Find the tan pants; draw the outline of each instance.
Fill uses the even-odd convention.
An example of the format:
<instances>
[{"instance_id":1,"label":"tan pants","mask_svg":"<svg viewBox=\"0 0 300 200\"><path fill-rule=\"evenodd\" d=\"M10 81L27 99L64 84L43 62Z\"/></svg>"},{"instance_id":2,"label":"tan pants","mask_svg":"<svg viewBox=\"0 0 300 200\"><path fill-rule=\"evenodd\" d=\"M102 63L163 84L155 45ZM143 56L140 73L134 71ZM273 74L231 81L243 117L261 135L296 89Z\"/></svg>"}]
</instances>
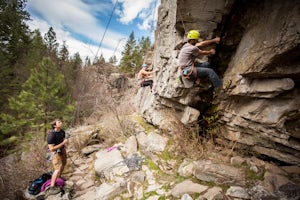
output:
<instances>
[{"instance_id":1,"label":"tan pants","mask_svg":"<svg viewBox=\"0 0 300 200\"><path fill-rule=\"evenodd\" d=\"M61 173L64 168L65 167L67 158L66 151L64 148L61 153L55 153L53 156L52 163L55 170L60 170Z\"/></svg>"}]
</instances>

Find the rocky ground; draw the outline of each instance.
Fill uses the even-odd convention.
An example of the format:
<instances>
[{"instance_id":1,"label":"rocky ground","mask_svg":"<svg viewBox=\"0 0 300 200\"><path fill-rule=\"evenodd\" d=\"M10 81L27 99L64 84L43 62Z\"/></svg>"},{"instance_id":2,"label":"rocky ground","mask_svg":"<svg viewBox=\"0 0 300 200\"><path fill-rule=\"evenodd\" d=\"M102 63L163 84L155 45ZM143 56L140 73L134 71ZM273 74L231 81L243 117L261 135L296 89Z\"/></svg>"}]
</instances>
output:
<instances>
[{"instance_id":1,"label":"rocky ground","mask_svg":"<svg viewBox=\"0 0 300 200\"><path fill-rule=\"evenodd\" d=\"M101 125L92 125L70 130L71 136L70 141L68 166L64 176L67 180L68 187L73 188L64 195L49 196L47 199L101 200L108 199L118 200L123 199L145 199L149 200L176 199L214 200L219 199L284 199L293 200L300 199L300 166L279 166L274 163L261 160L255 157L243 157L228 149L217 147L208 151L208 142L202 155L197 159L193 159L188 156L177 155L173 136L161 132L154 128L150 128L137 121L133 121L134 133L118 143L107 146L103 133ZM106 137L113 136L107 133Z\"/></svg>"}]
</instances>

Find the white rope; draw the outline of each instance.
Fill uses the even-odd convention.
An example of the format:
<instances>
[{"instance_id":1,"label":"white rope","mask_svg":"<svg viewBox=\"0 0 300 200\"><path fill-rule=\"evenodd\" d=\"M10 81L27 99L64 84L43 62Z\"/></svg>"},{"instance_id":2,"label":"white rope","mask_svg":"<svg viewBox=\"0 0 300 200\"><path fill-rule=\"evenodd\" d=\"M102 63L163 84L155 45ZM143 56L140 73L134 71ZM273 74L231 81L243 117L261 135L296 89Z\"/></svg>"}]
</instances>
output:
<instances>
[{"instance_id":1,"label":"white rope","mask_svg":"<svg viewBox=\"0 0 300 200\"><path fill-rule=\"evenodd\" d=\"M95 63L97 56L102 44L104 38L110 23L114 12L118 2L118 0L115 2L115 4L111 14L110 18L107 24L103 35L101 40L97 51L94 59L93 63Z\"/></svg>"}]
</instances>

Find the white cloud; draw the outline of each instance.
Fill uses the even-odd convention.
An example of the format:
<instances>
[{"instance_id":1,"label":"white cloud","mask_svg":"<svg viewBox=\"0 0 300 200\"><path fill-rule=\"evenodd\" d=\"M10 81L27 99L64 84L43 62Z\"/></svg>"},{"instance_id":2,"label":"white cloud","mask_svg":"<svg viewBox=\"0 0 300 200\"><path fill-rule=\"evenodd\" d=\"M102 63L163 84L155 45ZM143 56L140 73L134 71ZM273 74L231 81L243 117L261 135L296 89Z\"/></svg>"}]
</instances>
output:
<instances>
[{"instance_id":1,"label":"white cloud","mask_svg":"<svg viewBox=\"0 0 300 200\"><path fill-rule=\"evenodd\" d=\"M87 44L81 41L76 39L71 36L70 32L60 29L54 28L57 37L57 41L61 46L65 40L70 54L72 57L75 53L79 52L83 61L87 56L93 61L95 57L96 53L99 48L99 46ZM101 48L101 49L98 54L98 58L102 53L103 55L107 62L114 53L119 61L120 57L121 59L121 52L123 49L124 44L125 46L125 39L124 37L120 39L110 39L111 47L113 47L109 49L107 48ZM46 34L49 29L50 25L46 22L38 18L33 18L33 20L29 22L28 23L28 24L31 29L32 30L39 29L43 37Z\"/></svg>"},{"instance_id":2,"label":"white cloud","mask_svg":"<svg viewBox=\"0 0 300 200\"><path fill-rule=\"evenodd\" d=\"M91 5L85 4L78 0L53 0L49 1L37 0L32 0L28 3L32 10L37 10L40 15L52 26L56 29L69 29L76 33L84 36L94 41L100 42L100 37L98 37L104 33L104 23L101 24L93 14L98 11L102 8L106 9L108 5L97 4L97 6L93 4ZM109 30L109 35L116 37L121 34Z\"/></svg>"},{"instance_id":3,"label":"white cloud","mask_svg":"<svg viewBox=\"0 0 300 200\"><path fill-rule=\"evenodd\" d=\"M73 54L77 52L79 52L81 56L83 62L84 62L86 57L88 56L90 58L91 62L93 62L95 57L95 53L97 52L98 48L98 46L92 45L88 45L78 40L71 39L67 41L66 44L70 52L74 52ZM98 57L102 54L104 57L107 62L114 53L114 51L110 49L105 48L101 48L101 49L98 54ZM116 53L115 51L115 55L119 60L121 56L121 53L119 49Z\"/></svg>"},{"instance_id":4,"label":"white cloud","mask_svg":"<svg viewBox=\"0 0 300 200\"><path fill-rule=\"evenodd\" d=\"M144 15L148 15L146 13L150 7L152 2L157 1L155 0L120 0L119 2L121 5L122 10L118 10L118 14L120 17L120 22L127 24L133 21L135 18L140 17Z\"/></svg>"},{"instance_id":5,"label":"white cloud","mask_svg":"<svg viewBox=\"0 0 300 200\"><path fill-rule=\"evenodd\" d=\"M69 26L75 30L80 30L81 26L83 28L96 25L96 20L93 16L89 14L89 7L85 4L78 0L63 0L65 1L57 0L46 1L44 0L32 0L27 3L31 9L35 10L46 20L51 24L58 27L66 25ZM80 24L80 26L77 25Z\"/></svg>"},{"instance_id":6,"label":"white cloud","mask_svg":"<svg viewBox=\"0 0 300 200\"><path fill-rule=\"evenodd\" d=\"M154 29L157 21L158 14L158 10L159 4L158 5L156 1L155 3L156 4L152 5L156 7L153 9L149 9L149 12L146 14L145 12L140 14L140 18L144 21L143 22L138 24L138 28L144 30L150 30Z\"/></svg>"},{"instance_id":7,"label":"white cloud","mask_svg":"<svg viewBox=\"0 0 300 200\"><path fill-rule=\"evenodd\" d=\"M83 59L88 55L93 62L93 60L98 50L98 58L102 53L107 61L114 53L119 60L121 57L121 53L128 37L122 30L117 31L117 30L108 29L101 44L101 48L99 48L99 44L103 37L108 18L112 11L113 6L117 0L103 0L99 1L89 0L31 0L27 2L27 4L33 21L27 22L31 30L39 29L43 37L48 30L50 26L53 27L60 45L62 45L65 40L69 50L70 55L74 55L78 51ZM134 23L132 29L136 26L141 29L146 30L151 30L152 21L154 16L152 12L154 6L158 0L118 0L118 9L114 11L114 17L119 16L119 20L124 24L132 23L135 19L139 18L139 24Z\"/></svg>"},{"instance_id":8,"label":"white cloud","mask_svg":"<svg viewBox=\"0 0 300 200\"><path fill-rule=\"evenodd\" d=\"M87 44L77 39L80 35L89 39L88 43L99 44L104 33L104 29L99 22L95 15L100 13L100 14L107 11L107 9L112 9L106 4L85 4L79 0L53 0L49 1L41 0L31 0L28 3L28 8L41 17L31 16L33 21L28 22L29 26L32 30L39 29L43 37L43 35L48 31L50 26L53 27L57 37L57 39L60 44L64 41L66 41L71 56L78 51L84 59L87 55L93 60L100 45L93 45ZM108 30L106 36L102 42L101 50L98 54L99 57L102 52L106 60L113 55L116 46L118 45L119 47L116 52L118 60L121 56L120 50L121 51L125 41L119 41L119 39L127 36L120 33ZM74 34L78 36L75 39Z\"/></svg>"}]
</instances>

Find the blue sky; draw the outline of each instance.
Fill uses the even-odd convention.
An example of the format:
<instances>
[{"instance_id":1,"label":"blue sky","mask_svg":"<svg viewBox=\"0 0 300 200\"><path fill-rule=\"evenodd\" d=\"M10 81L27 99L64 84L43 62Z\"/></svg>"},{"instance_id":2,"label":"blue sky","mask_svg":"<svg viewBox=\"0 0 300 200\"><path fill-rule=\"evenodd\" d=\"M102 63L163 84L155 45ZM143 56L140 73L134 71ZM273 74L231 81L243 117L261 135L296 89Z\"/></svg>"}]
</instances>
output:
<instances>
[{"instance_id":1,"label":"blue sky","mask_svg":"<svg viewBox=\"0 0 300 200\"><path fill-rule=\"evenodd\" d=\"M101 52L107 61L112 55L116 55L118 59L120 59L123 48L131 32L134 31L135 39L139 39L143 36L145 37L149 36L152 41L154 41L154 34L157 18L157 9L161 0L50 0L28 0L26 9L30 14L32 20L28 24L31 30L39 29L43 36L48 31L50 26L53 27L60 45L65 41L71 56L79 52L82 58L89 56L92 62L96 54L99 58ZM101 47L99 47L102 39ZM112 15L110 23L109 20ZM107 25L108 29L106 30ZM106 31L104 36L105 29Z\"/></svg>"}]
</instances>

